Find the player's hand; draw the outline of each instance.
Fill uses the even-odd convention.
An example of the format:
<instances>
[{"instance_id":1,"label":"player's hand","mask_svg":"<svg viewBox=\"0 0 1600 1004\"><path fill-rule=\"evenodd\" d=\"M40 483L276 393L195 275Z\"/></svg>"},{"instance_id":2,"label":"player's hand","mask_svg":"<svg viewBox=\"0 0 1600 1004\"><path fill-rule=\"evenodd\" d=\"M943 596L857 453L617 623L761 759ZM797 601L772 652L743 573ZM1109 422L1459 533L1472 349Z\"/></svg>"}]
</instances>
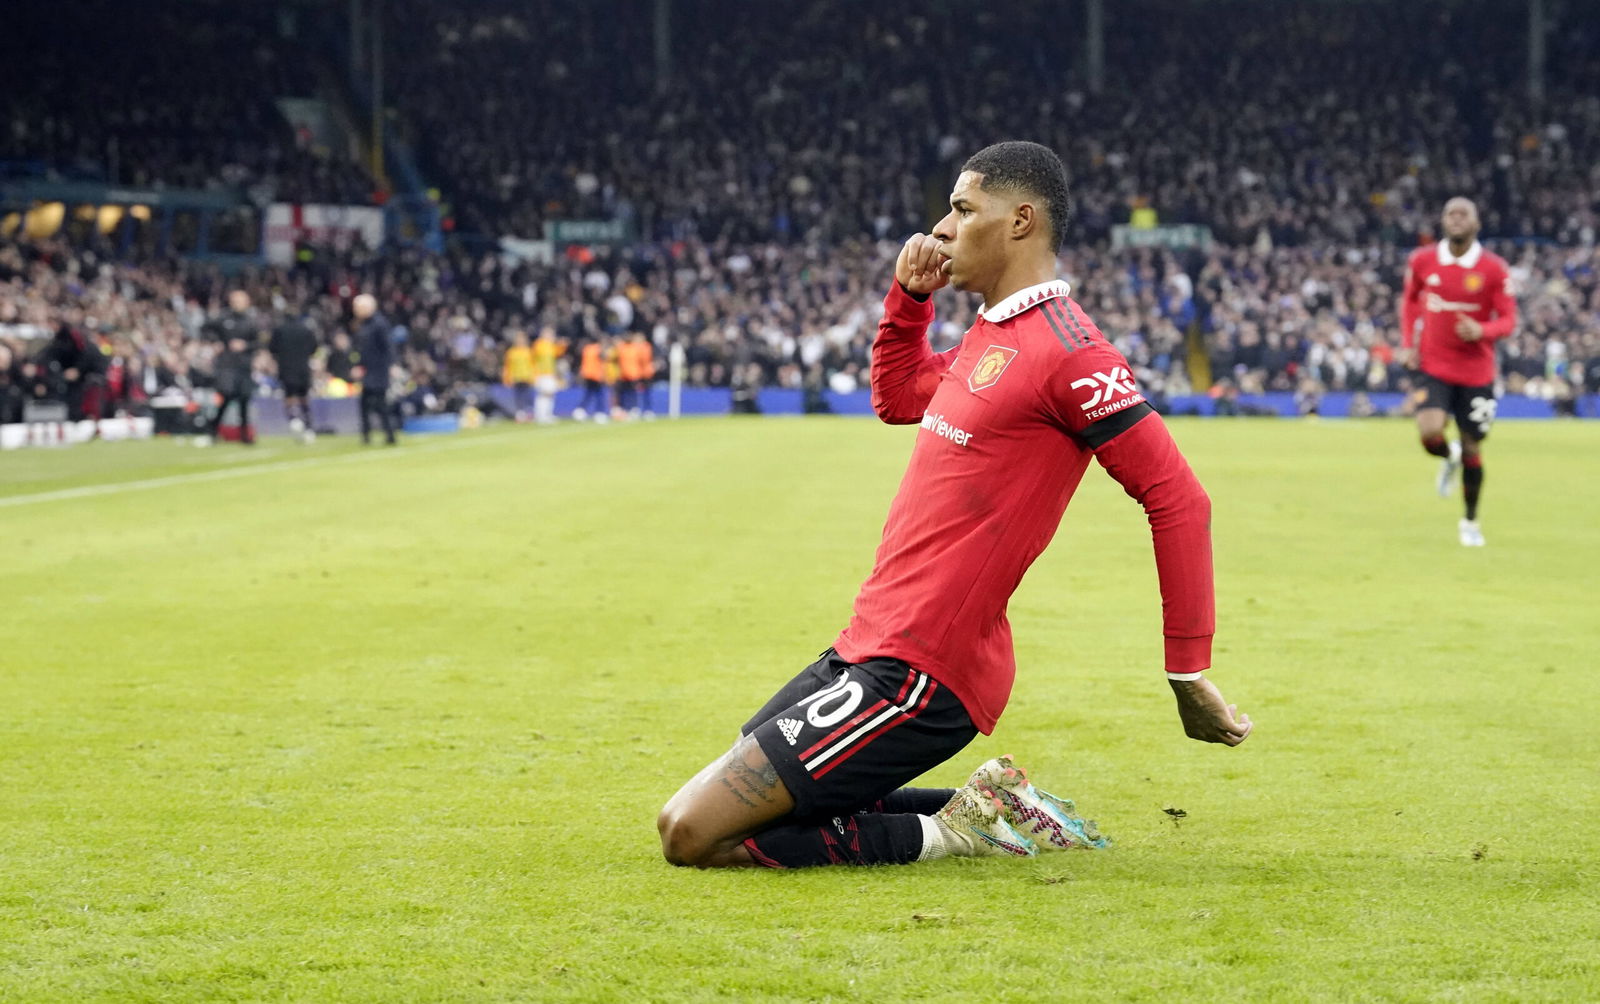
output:
<instances>
[{"instance_id":1,"label":"player's hand","mask_svg":"<svg viewBox=\"0 0 1600 1004\"><path fill-rule=\"evenodd\" d=\"M898 257L895 270L896 279L907 291L918 296L926 296L948 284L950 256L941 250L943 242L935 237L919 233L907 240Z\"/></svg>"},{"instance_id":2,"label":"player's hand","mask_svg":"<svg viewBox=\"0 0 1600 1004\"><path fill-rule=\"evenodd\" d=\"M1476 320L1459 313L1455 332L1463 341L1474 342L1482 338L1483 334L1482 324Z\"/></svg>"},{"instance_id":3,"label":"player's hand","mask_svg":"<svg viewBox=\"0 0 1600 1004\"><path fill-rule=\"evenodd\" d=\"M1395 356L1396 361L1402 366L1408 370L1415 370L1418 365L1418 354L1416 349L1412 348L1402 348L1396 351Z\"/></svg>"},{"instance_id":4,"label":"player's hand","mask_svg":"<svg viewBox=\"0 0 1600 1004\"><path fill-rule=\"evenodd\" d=\"M1228 704L1214 684L1202 677L1192 681L1169 681L1177 700L1179 715L1187 736L1199 741L1236 746L1243 742L1251 732L1252 726L1249 716L1238 712L1236 706Z\"/></svg>"}]
</instances>

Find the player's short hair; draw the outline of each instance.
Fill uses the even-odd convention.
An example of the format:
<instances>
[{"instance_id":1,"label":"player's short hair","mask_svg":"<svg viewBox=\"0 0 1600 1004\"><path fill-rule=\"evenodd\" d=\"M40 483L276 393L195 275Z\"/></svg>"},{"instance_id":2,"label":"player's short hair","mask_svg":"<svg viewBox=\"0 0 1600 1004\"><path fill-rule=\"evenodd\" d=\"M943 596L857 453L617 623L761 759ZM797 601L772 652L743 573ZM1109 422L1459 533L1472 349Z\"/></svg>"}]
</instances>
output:
<instances>
[{"instance_id":1,"label":"player's short hair","mask_svg":"<svg viewBox=\"0 0 1600 1004\"><path fill-rule=\"evenodd\" d=\"M986 191L1001 189L1024 193L1043 201L1049 220L1053 251L1059 251L1065 241L1072 214L1072 201L1064 165L1054 151L1042 145L1026 141L1005 141L986 147L969 158L962 170L983 175L980 187Z\"/></svg>"}]
</instances>

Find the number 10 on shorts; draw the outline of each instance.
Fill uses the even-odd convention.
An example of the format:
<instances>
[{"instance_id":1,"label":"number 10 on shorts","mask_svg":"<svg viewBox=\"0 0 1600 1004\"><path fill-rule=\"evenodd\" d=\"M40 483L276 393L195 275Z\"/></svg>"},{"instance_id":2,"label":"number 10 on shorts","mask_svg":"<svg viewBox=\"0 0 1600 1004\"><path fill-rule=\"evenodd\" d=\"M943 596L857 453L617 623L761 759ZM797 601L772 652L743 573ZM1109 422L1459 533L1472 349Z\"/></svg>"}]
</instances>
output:
<instances>
[{"instance_id":1,"label":"number 10 on shorts","mask_svg":"<svg viewBox=\"0 0 1600 1004\"><path fill-rule=\"evenodd\" d=\"M825 728L840 722L856 710L864 697L864 689L859 683L849 679L847 671L827 687L799 702L799 706L806 707L806 718L813 727Z\"/></svg>"}]
</instances>

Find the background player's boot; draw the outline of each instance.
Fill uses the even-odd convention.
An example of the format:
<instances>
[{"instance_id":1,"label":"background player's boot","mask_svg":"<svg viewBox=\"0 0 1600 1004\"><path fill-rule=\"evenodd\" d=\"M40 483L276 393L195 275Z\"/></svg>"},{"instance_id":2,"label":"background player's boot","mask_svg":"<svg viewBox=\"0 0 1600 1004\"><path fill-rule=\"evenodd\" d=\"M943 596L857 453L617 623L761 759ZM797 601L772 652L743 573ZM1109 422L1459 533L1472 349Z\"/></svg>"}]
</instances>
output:
<instances>
[{"instance_id":1,"label":"background player's boot","mask_svg":"<svg viewBox=\"0 0 1600 1004\"><path fill-rule=\"evenodd\" d=\"M999 799L991 793L970 785L956 790L953 798L932 817L940 828L948 852L958 856L1035 856L1038 852L1036 845L1007 822Z\"/></svg>"},{"instance_id":2,"label":"background player's boot","mask_svg":"<svg viewBox=\"0 0 1600 1004\"><path fill-rule=\"evenodd\" d=\"M1449 456L1441 462L1441 466L1437 481L1437 491L1440 497L1446 497L1450 494L1453 478L1461 466L1462 450L1459 440L1452 440L1448 442Z\"/></svg>"},{"instance_id":3,"label":"background player's boot","mask_svg":"<svg viewBox=\"0 0 1600 1004\"><path fill-rule=\"evenodd\" d=\"M1016 765L1011 755L1004 755L982 764L969 779L969 786L992 792L1001 803L1006 820L1026 837L1038 840L1042 850L1099 849L1109 846L1110 841L1099 833L1095 823L1077 816L1073 802L1040 790L1031 784L1024 769Z\"/></svg>"},{"instance_id":4,"label":"background player's boot","mask_svg":"<svg viewBox=\"0 0 1600 1004\"><path fill-rule=\"evenodd\" d=\"M1476 520L1469 520L1464 518L1459 521L1459 539L1462 546L1473 547L1481 547L1485 545L1484 537Z\"/></svg>"}]
</instances>

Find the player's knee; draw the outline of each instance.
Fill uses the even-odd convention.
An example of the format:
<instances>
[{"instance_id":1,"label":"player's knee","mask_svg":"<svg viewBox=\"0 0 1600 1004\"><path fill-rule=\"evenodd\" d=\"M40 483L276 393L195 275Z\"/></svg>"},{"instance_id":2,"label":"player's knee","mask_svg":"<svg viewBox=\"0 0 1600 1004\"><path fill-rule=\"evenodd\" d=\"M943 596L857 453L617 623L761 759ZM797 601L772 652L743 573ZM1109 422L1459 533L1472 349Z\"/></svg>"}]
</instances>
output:
<instances>
[{"instance_id":1,"label":"player's knee","mask_svg":"<svg viewBox=\"0 0 1600 1004\"><path fill-rule=\"evenodd\" d=\"M664 859L674 866L701 866L709 859L713 843L689 815L669 805L659 813L657 823Z\"/></svg>"}]
</instances>

